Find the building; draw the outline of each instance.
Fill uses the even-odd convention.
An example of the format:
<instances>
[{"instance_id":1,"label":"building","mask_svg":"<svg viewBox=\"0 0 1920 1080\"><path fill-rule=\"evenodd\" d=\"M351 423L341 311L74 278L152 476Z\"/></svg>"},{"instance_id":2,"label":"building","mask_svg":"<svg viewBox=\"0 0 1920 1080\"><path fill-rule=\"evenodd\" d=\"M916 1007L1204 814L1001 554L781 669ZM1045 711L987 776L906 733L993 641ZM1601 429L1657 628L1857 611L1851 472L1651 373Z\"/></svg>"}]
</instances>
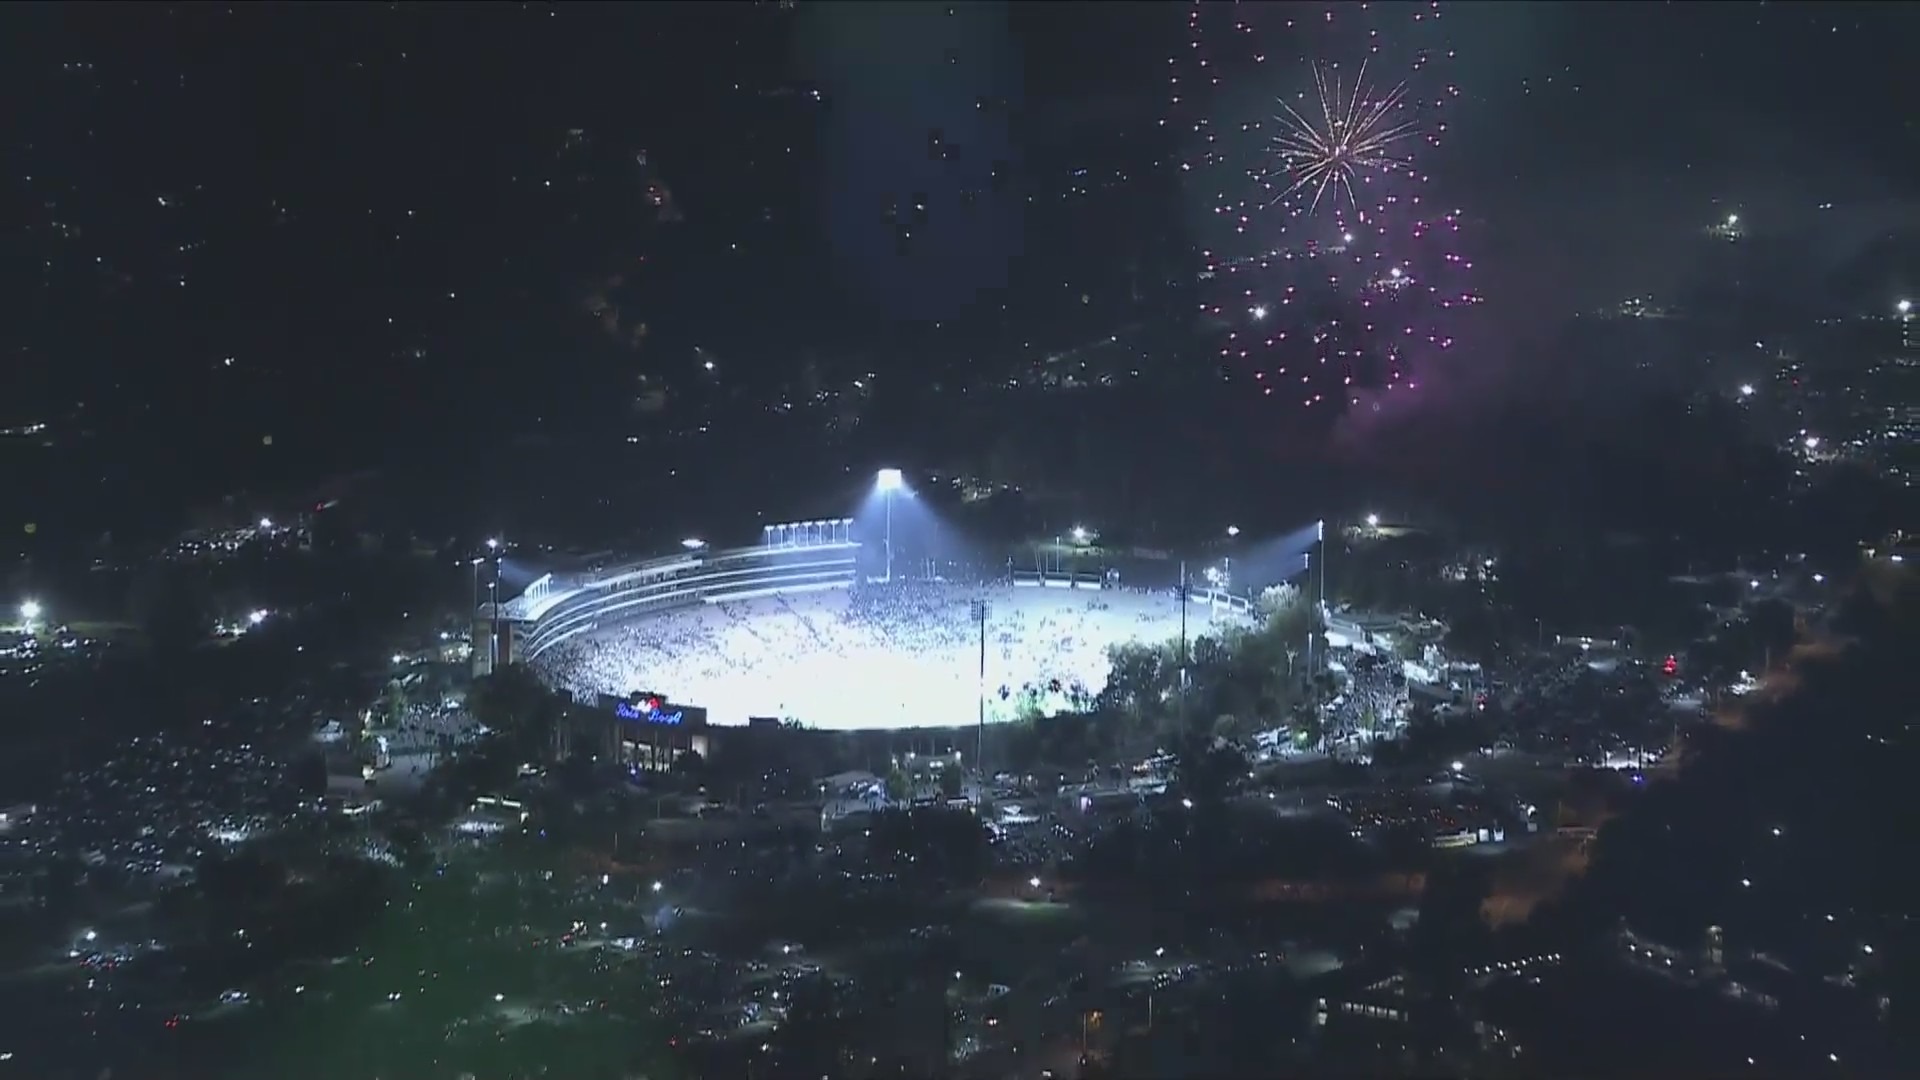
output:
<instances>
[{"instance_id":1,"label":"building","mask_svg":"<svg viewBox=\"0 0 1920 1080\"><path fill-rule=\"evenodd\" d=\"M580 755L617 762L640 772L669 771L684 753L691 752L707 759L711 752L711 733L705 708L670 703L656 693L636 692L625 697L600 695L592 707L576 711L561 736L560 757Z\"/></svg>"}]
</instances>

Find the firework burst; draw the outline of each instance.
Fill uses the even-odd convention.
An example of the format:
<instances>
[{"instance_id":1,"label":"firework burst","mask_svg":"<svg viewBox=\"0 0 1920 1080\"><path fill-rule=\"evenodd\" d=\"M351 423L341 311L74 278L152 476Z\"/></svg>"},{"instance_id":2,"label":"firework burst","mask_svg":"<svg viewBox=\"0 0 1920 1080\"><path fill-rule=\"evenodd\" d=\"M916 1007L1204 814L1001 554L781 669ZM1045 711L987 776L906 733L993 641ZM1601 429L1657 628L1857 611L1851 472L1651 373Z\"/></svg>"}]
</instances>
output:
<instances>
[{"instance_id":1,"label":"firework burst","mask_svg":"<svg viewBox=\"0 0 1920 1080\"><path fill-rule=\"evenodd\" d=\"M1453 57L1438 4L1196 3L1188 10L1187 38L1168 55L1169 125L1175 129L1201 243L1196 330L1213 344L1220 379L1259 400L1327 416L1413 407L1429 380L1455 363L1455 335L1480 299L1462 232L1474 219L1436 198L1425 169L1448 136L1447 105L1461 93L1446 75Z\"/></svg>"},{"instance_id":2,"label":"firework burst","mask_svg":"<svg viewBox=\"0 0 1920 1080\"><path fill-rule=\"evenodd\" d=\"M1411 166L1411 159L1396 152L1396 146L1418 134L1420 126L1416 119L1399 119L1408 93L1404 81L1376 98L1367 83L1364 61L1350 89L1343 87L1337 71L1324 64L1314 64L1313 78L1319 113L1317 123L1280 98L1281 113L1272 117L1282 130L1269 141L1281 167L1276 173L1293 181L1268 202L1268 207L1297 193L1312 190L1308 211L1316 210L1323 196L1345 194L1349 207L1362 205L1353 187L1370 173Z\"/></svg>"}]
</instances>

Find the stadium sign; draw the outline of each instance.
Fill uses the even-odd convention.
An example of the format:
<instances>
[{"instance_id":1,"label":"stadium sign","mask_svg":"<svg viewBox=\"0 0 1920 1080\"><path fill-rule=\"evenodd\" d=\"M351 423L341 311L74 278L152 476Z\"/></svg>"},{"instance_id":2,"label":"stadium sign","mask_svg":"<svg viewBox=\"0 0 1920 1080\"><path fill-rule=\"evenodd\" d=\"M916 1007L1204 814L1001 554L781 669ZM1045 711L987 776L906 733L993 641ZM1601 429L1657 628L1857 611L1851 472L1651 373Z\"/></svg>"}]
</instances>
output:
<instances>
[{"instance_id":1,"label":"stadium sign","mask_svg":"<svg viewBox=\"0 0 1920 1080\"><path fill-rule=\"evenodd\" d=\"M680 710L670 710L656 699L645 698L635 702L621 702L616 705L615 712L619 719L663 725L680 725L684 719L684 712Z\"/></svg>"},{"instance_id":2,"label":"stadium sign","mask_svg":"<svg viewBox=\"0 0 1920 1080\"><path fill-rule=\"evenodd\" d=\"M705 720L705 709L673 705L657 695L641 693L625 698L603 697L603 704L610 706L616 718L623 721L661 726L702 726Z\"/></svg>"}]
</instances>

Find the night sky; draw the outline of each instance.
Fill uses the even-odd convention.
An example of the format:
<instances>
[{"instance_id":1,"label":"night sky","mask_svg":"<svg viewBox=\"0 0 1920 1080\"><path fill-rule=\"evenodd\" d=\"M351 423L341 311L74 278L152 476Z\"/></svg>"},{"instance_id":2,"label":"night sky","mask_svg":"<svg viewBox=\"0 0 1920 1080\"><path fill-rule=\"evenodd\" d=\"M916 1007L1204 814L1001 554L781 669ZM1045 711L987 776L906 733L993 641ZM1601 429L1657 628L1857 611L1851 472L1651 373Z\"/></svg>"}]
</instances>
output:
<instances>
[{"instance_id":1,"label":"night sky","mask_svg":"<svg viewBox=\"0 0 1920 1080\"><path fill-rule=\"evenodd\" d=\"M54 422L91 433L82 466L107 498L159 497L154 478L192 473L210 490L292 483L431 447L498 439L589 405L651 364L672 375L701 349L754 380L789 380L803 358L907 371L987 363L1045 330L1066 339L1138 317L1116 294L1192 271L1194 195L1168 172L1180 149L1165 128L1165 63L1185 17L1184 5L801 3L794 5L9 5L0 14L8 101L0 195L12 228L0 264L7 295L0 423ZM1436 186L1482 224L1487 371L1530 360L1499 353L1540 325L1584 305L1674 286L1692 270L1684 254L1700 227L1737 207L1757 228L1797 238L1806 259L1841 265L1876 238L1912 226L1917 177L1913 8L1892 4L1462 4L1445 8L1460 92L1447 145L1425 164ZM27 485L43 497L72 478Z\"/></svg>"}]
</instances>

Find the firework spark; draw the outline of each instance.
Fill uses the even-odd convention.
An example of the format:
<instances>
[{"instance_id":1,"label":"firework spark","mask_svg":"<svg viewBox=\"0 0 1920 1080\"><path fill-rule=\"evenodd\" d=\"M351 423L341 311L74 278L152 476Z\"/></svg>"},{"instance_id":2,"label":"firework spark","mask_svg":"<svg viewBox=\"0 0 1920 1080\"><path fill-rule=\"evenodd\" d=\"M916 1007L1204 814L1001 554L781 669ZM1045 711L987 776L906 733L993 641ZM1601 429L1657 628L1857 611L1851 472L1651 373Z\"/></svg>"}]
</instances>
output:
<instances>
[{"instance_id":1,"label":"firework spark","mask_svg":"<svg viewBox=\"0 0 1920 1080\"><path fill-rule=\"evenodd\" d=\"M1406 99L1406 83L1401 83L1377 98L1368 89L1364 62L1349 91L1342 86L1337 74L1317 63L1312 71L1320 115L1317 124L1281 98L1282 113L1274 117L1283 130L1271 140L1271 150L1281 163L1278 174L1292 178L1293 183L1269 202L1269 206L1309 189L1314 193L1307 210L1313 212L1327 192L1344 193L1350 205L1359 205L1353 186L1356 179L1364 181L1364 173L1409 166L1410 159L1394 154L1395 145L1419 132L1417 120L1395 121L1395 114Z\"/></svg>"}]
</instances>

